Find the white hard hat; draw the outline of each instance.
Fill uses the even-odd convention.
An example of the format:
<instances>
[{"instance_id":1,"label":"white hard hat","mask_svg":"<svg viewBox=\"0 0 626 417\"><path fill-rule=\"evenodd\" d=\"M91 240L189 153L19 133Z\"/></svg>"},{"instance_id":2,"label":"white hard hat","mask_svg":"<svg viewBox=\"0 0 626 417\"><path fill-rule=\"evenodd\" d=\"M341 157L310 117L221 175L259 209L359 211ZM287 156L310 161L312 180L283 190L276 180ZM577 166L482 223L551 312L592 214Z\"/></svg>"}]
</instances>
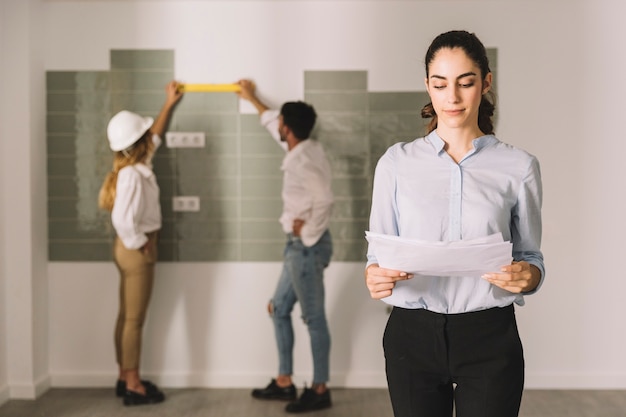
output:
<instances>
[{"instance_id":1,"label":"white hard hat","mask_svg":"<svg viewBox=\"0 0 626 417\"><path fill-rule=\"evenodd\" d=\"M123 110L114 115L108 123L107 134L111 149L114 151L120 151L128 148L141 138L152 125L155 119L149 117L143 117L135 113L125 110Z\"/></svg>"}]
</instances>

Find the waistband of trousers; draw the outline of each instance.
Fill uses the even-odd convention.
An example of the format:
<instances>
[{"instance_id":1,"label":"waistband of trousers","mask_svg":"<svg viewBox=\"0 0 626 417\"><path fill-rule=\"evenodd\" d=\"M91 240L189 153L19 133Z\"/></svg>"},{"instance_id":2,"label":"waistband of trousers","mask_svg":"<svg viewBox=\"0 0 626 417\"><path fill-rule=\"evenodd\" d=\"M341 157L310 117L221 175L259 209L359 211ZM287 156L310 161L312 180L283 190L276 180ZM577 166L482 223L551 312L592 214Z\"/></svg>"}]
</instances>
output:
<instances>
[{"instance_id":1,"label":"waistband of trousers","mask_svg":"<svg viewBox=\"0 0 626 417\"><path fill-rule=\"evenodd\" d=\"M301 241L301 237L297 236L296 236L292 233L286 233L287 240L290 242L299 241ZM322 234L318 240L318 242L327 234L329 234L329 230L327 228Z\"/></svg>"},{"instance_id":2,"label":"waistband of trousers","mask_svg":"<svg viewBox=\"0 0 626 417\"><path fill-rule=\"evenodd\" d=\"M450 314L439 313L423 309L406 309L398 307L394 307L394 312L411 317L411 319L427 322L445 322L451 325L465 325L497 321L510 319L515 313L514 304L503 307L495 307L483 310L462 313Z\"/></svg>"}]
</instances>

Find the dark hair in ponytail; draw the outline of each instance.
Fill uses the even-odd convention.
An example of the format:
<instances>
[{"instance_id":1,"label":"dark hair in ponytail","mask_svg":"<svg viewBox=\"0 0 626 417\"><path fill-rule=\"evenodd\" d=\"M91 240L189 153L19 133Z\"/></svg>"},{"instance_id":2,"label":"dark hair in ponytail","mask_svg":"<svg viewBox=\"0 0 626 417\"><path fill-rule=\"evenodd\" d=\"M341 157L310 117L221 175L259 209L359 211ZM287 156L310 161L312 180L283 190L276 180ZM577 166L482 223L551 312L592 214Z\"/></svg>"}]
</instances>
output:
<instances>
[{"instance_id":1,"label":"dark hair in ponytail","mask_svg":"<svg viewBox=\"0 0 626 417\"><path fill-rule=\"evenodd\" d=\"M436 37L432 42L426 53L425 62L426 77L429 78L429 67L435 55L440 49L447 48L449 49L458 48L462 49L471 60L480 68L482 80L484 80L487 74L491 72L485 47L475 34L464 31L457 30L444 33ZM495 96L491 88L487 93L483 94L479 108L478 121L479 129L485 134L494 134L493 117L495 110ZM427 127L427 133L431 132L437 128L437 116L433 107L432 102L430 102L422 108L421 113L422 118L432 118Z\"/></svg>"}]
</instances>

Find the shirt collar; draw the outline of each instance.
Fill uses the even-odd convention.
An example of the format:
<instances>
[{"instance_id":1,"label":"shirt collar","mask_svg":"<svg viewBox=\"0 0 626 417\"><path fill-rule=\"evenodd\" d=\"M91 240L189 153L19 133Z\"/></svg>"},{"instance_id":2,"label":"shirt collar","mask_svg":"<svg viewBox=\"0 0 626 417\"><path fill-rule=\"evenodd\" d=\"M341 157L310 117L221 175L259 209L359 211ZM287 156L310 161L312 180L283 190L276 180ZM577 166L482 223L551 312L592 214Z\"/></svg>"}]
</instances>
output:
<instances>
[{"instance_id":1,"label":"shirt collar","mask_svg":"<svg viewBox=\"0 0 626 417\"><path fill-rule=\"evenodd\" d=\"M297 158L298 155L306 152L309 147L312 146L312 139L306 139L300 141L297 145L286 153L281 167L283 170L289 162Z\"/></svg>"},{"instance_id":2,"label":"shirt collar","mask_svg":"<svg viewBox=\"0 0 626 417\"><path fill-rule=\"evenodd\" d=\"M153 175L153 171L145 164L142 163L138 163L134 165L135 168L143 177L148 178Z\"/></svg>"},{"instance_id":3,"label":"shirt collar","mask_svg":"<svg viewBox=\"0 0 626 417\"><path fill-rule=\"evenodd\" d=\"M494 143L498 140L492 135L483 135L473 140L472 144L474 148L474 153L479 151L484 148ZM444 150L445 142L437 134L436 130L434 130L427 135L425 139L432 145L434 150L439 154Z\"/></svg>"}]
</instances>

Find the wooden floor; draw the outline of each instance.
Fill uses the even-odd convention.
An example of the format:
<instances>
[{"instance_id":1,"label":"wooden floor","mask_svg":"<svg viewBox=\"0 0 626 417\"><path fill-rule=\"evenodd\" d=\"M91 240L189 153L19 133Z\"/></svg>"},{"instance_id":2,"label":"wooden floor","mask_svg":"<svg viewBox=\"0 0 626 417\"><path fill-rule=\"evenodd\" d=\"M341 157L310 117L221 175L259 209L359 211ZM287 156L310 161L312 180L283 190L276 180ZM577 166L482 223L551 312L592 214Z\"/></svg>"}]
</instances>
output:
<instances>
[{"instance_id":1,"label":"wooden floor","mask_svg":"<svg viewBox=\"0 0 626 417\"><path fill-rule=\"evenodd\" d=\"M235 389L172 389L164 390L168 399L162 404L137 407L124 407L119 399L114 397L113 389L52 389L36 400L10 400L0 407L0 417L123 417L127 416L140 417L266 417L286 415L283 402L261 401L251 398L249 390ZM626 417L626 391L581 391L527 390L524 395L520 417ZM383 389L334 389L332 392L333 408L306 414L317 417L392 417L387 391Z\"/></svg>"}]
</instances>

